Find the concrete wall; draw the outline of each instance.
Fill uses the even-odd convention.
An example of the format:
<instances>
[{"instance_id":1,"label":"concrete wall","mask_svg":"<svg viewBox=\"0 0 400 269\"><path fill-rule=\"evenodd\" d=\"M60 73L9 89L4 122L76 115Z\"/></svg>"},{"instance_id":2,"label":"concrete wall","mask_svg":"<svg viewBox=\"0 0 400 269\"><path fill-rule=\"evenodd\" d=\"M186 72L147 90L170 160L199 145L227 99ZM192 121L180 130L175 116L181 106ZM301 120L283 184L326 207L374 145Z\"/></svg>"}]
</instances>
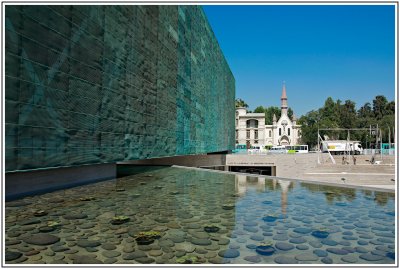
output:
<instances>
[{"instance_id":1,"label":"concrete wall","mask_svg":"<svg viewBox=\"0 0 400 269\"><path fill-rule=\"evenodd\" d=\"M317 166L317 154L281 154L259 155L237 154L230 154L226 156L226 166L260 166L258 167L266 166L275 167L273 173L276 176L293 178L299 175L307 169L311 169ZM328 158L327 154L323 154L324 158ZM292 169L294 165L295 169Z\"/></svg>"},{"instance_id":2,"label":"concrete wall","mask_svg":"<svg viewBox=\"0 0 400 269\"><path fill-rule=\"evenodd\" d=\"M103 180L112 179L116 177L116 164L101 164L99 165L88 165L77 167L59 168L39 170L31 172L11 172L5 174L6 181L5 182L5 196L6 200L16 199L24 196L53 191L58 189L62 189L79 185L91 183Z\"/></svg>"},{"instance_id":3,"label":"concrete wall","mask_svg":"<svg viewBox=\"0 0 400 269\"><path fill-rule=\"evenodd\" d=\"M117 165L175 165L193 167L219 166L224 166L226 162L226 155L222 154L214 154L212 155L197 155L179 156L163 158L156 158L144 160L129 161L123 162L118 162Z\"/></svg>"}]
</instances>

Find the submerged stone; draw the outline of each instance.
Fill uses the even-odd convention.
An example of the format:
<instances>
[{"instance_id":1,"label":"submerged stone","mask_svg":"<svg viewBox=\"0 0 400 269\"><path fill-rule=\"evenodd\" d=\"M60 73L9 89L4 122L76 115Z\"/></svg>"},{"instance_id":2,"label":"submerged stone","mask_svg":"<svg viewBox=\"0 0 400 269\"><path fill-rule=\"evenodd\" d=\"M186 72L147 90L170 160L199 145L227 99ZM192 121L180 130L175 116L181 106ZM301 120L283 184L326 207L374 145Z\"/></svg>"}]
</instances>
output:
<instances>
[{"instance_id":1,"label":"submerged stone","mask_svg":"<svg viewBox=\"0 0 400 269\"><path fill-rule=\"evenodd\" d=\"M257 245L253 244L249 244L245 246L249 249L256 249Z\"/></svg>"},{"instance_id":2,"label":"submerged stone","mask_svg":"<svg viewBox=\"0 0 400 269\"><path fill-rule=\"evenodd\" d=\"M325 257L321 259L322 262L326 264L332 264L333 262L333 260L332 259L328 257Z\"/></svg>"},{"instance_id":3,"label":"submerged stone","mask_svg":"<svg viewBox=\"0 0 400 269\"><path fill-rule=\"evenodd\" d=\"M301 253L303 254L296 255L295 258L296 260L301 261L316 261L318 260L318 256L317 256L313 254L305 253Z\"/></svg>"},{"instance_id":4,"label":"submerged stone","mask_svg":"<svg viewBox=\"0 0 400 269\"><path fill-rule=\"evenodd\" d=\"M83 213L70 213L65 215L62 217L68 220L81 219L87 218L87 215Z\"/></svg>"},{"instance_id":5,"label":"submerged stone","mask_svg":"<svg viewBox=\"0 0 400 269\"><path fill-rule=\"evenodd\" d=\"M296 248L300 250L308 250L309 248L309 246L304 244L300 244L302 245L297 245Z\"/></svg>"},{"instance_id":6,"label":"submerged stone","mask_svg":"<svg viewBox=\"0 0 400 269\"><path fill-rule=\"evenodd\" d=\"M345 255L349 253L348 251L338 248L327 248L326 251L327 251L334 254L339 255Z\"/></svg>"},{"instance_id":7,"label":"submerged stone","mask_svg":"<svg viewBox=\"0 0 400 269\"><path fill-rule=\"evenodd\" d=\"M297 233L306 234L311 233L312 230L309 228L304 228L298 227L300 228L295 228L293 231Z\"/></svg>"},{"instance_id":8,"label":"submerged stone","mask_svg":"<svg viewBox=\"0 0 400 269\"><path fill-rule=\"evenodd\" d=\"M197 245L211 245L212 242L208 239L204 239L194 238L190 241L194 244ZM170 239L174 241L172 238Z\"/></svg>"},{"instance_id":9,"label":"submerged stone","mask_svg":"<svg viewBox=\"0 0 400 269\"><path fill-rule=\"evenodd\" d=\"M48 234L38 233L40 234L35 234L25 238L24 241L25 242L29 244L38 245L48 245L53 244L61 240L60 239L60 238L56 236Z\"/></svg>"},{"instance_id":10,"label":"submerged stone","mask_svg":"<svg viewBox=\"0 0 400 269\"><path fill-rule=\"evenodd\" d=\"M326 251L318 249L314 250L313 253L319 257L327 257L328 255L328 253Z\"/></svg>"},{"instance_id":11,"label":"submerged stone","mask_svg":"<svg viewBox=\"0 0 400 269\"><path fill-rule=\"evenodd\" d=\"M294 245L289 243L283 242L277 242L275 245L276 248L280 250L287 251L293 249L294 249Z\"/></svg>"},{"instance_id":12,"label":"submerged stone","mask_svg":"<svg viewBox=\"0 0 400 269\"><path fill-rule=\"evenodd\" d=\"M240 252L238 250L234 249L229 249L227 250L223 250L218 253L219 256L225 258L236 258L236 257L240 256Z\"/></svg>"},{"instance_id":13,"label":"submerged stone","mask_svg":"<svg viewBox=\"0 0 400 269\"><path fill-rule=\"evenodd\" d=\"M341 258L341 260L347 263L356 263L358 260L358 258L354 256L345 256Z\"/></svg>"},{"instance_id":14,"label":"submerged stone","mask_svg":"<svg viewBox=\"0 0 400 269\"><path fill-rule=\"evenodd\" d=\"M245 260L252 263L259 263L261 262L261 258L258 256L246 256L245 258L244 256L244 260Z\"/></svg>"},{"instance_id":15,"label":"submerged stone","mask_svg":"<svg viewBox=\"0 0 400 269\"><path fill-rule=\"evenodd\" d=\"M285 256L277 256L276 258L275 256L274 262L278 264L297 264L298 262L297 260L291 257Z\"/></svg>"},{"instance_id":16,"label":"submerged stone","mask_svg":"<svg viewBox=\"0 0 400 269\"><path fill-rule=\"evenodd\" d=\"M85 255L76 255L75 257L74 255L73 262L75 264L102 264L103 262L91 256Z\"/></svg>"},{"instance_id":17,"label":"submerged stone","mask_svg":"<svg viewBox=\"0 0 400 269\"><path fill-rule=\"evenodd\" d=\"M292 238L288 241L291 243L297 244L301 244L306 242L306 239L305 239L301 237L297 238Z\"/></svg>"},{"instance_id":18,"label":"submerged stone","mask_svg":"<svg viewBox=\"0 0 400 269\"><path fill-rule=\"evenodd\" d=\"M22 256L22 253L13 251L10 251L6 250L5 253L5 261L10 261L15 260Z\"/></svg>"},{"instance_id":19,"label":"submerged stone","mask_svg":"<svg viewBox=\"0 0 400 269\"><path fill-rule=\"evenodd\" d=\"M83 239L84 240L79 240L77 241L77 245L81 247L96 247L100 245L100 242L96 241L92 241Z\"/></svg>"},{"instance_id":20,"label":"submerged stone","mask_svg":"<svg viewBox=\"0 0 400 269\"><path fill-rule=\"evenodd\" d=\"M336 241L329 239L325 239L321 240L321 243L329 246L336 246L338 243Z\"/></svg>"},{"instance_id":21,"label":"submerged stone","mask_svg":"<svg viewBox=\"0 0 400 269\"><path fill-rule=\"evenodd\" d=\"M283 234L277 234L279 235L275 235L272 239L278 241L287 241L289 239L287 235Z\"/></svg>"},{"instance_id":22,"label":"submerged stone","mask_svg":"<svg viewBox=\"0 0 400 269\"><path fill-rule=\"evenodd\" d=\"M256 247L256 252L261 255L268 256L272 255L277 250L273 247L268 245L264 246L266 245L261 245Z\"/></svg>"},{"instance_id":23,"label":"submerged stone","mask_svg":"<svg viewBox=\"0 0 400 269\"><path fill-rule=\"evenodd\" d=\"M368 253L360 255L360 258L365 260L368 261L378 261L383 259L383 257L381 256Z\"/></svg>"}]
</instances>

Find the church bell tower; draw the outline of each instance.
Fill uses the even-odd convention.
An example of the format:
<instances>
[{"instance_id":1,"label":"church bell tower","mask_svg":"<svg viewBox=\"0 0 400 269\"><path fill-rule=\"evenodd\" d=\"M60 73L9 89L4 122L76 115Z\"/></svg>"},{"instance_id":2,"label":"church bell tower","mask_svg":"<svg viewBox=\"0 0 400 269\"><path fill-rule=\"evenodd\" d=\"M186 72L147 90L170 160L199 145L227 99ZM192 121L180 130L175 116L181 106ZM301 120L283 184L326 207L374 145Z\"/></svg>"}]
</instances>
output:
<instances>
[{"instance_id":1,"label":"church bell tower","mask_svg":"<svg viewBox=\"0 0 400 269\"><path fill-rule=\"evenodd\" d=\"M288 106L287 104L287 100L286 87L285 82L283 82L282 94L281 99L281 115L287 115Z\"/></svg>"}]
</instances>

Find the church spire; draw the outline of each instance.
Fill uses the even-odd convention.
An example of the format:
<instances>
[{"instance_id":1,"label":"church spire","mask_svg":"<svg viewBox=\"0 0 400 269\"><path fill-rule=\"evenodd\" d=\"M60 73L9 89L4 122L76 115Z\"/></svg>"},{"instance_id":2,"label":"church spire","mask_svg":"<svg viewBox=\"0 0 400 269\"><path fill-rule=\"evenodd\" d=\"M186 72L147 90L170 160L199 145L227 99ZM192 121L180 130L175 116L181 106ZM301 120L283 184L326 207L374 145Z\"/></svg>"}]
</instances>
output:
<instances>
[{"instance_id":1,"label":"church spire","mask_svg":"<svg viewBox=\"0 0 400 269\"><path fill-rule=\"evenodd\" d=\"M287 115L287 108L288 110L287 100L286 87L285 82L284 80L282 89L281 104L281 112L282 116L283 114Z\"/></svg>"}]
</instances>

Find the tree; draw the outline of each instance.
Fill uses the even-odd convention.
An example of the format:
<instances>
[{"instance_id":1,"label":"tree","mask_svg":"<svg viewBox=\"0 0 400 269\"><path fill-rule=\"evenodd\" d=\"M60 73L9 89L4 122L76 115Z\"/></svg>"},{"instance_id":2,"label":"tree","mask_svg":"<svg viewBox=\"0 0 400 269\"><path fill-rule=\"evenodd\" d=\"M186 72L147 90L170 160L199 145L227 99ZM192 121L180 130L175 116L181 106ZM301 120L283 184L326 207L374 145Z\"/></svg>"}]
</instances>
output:
<instances>
[{"instance_id":1,"label":"tree","mask_svg":"<svg viewBox=\"0 0 400 269\"><path fill-rule=\"evenodd\" d=\"M270 106L270 107L265 108L265 124L268 125L272 125L273 123L273 116L275 113L277 120L280 118L281 114L281 109L278 107L274 106Z\"/></svg>"},{"instance_id":2,"label":"tree","mask_svg":"<svg viewBox=\"0 0 400 269\"><path fill-rule=\"evenodd\" d=\"M395 125L395 115L393 114L389 114L384 116L383 117L379 122L379 127L382 131L382 139L384 143L388 142L389 137L389 127L392 130ZM394 135L391 130L391 141L393 141L394 137Z\"/></svg>"},{"instance_id":3,"label":"tree","mask_svg":"<svg viewBox=\"0 0 400 269\"><path fill-rule=\"evenodd\" d=\"M255 108L254 113L265 113L265 108L263 106L259 106Z\"/></svg>"},{"instance_id":4,"label":"tree","mask_svg":"<svg viewBox=\"0 0 400 269\"><path fill-rule=\"evenodd\" d=\"M385 111L387 115L395 114L395 103L396 102L392 101L388 103L387 104L385 108Z\"/></svg>"},{"instance_id":5,"label":"tree","mask_svg":"<svg viewBox=\"0 0 400 269\"><path fill-rule=\"evenodd\" d=\"M355 102L347 99L344 103L340 100L335 101L330 97L327 98L323 106L317 110L312 110L298 120L298 123L302 125L301 129L302 135L302 143L308 144L311 147L317 144L317 135L318 129L331 128L367 128L379 124L382 131L383 141L388 141L389 129L391 130L391 141L394 137L393 132L395 124L395 101L388 102L385 96L379 95L372 101L372 108L370 102L366 103L357 110ZM368 132L362 131L353 131L351 134L351 140L358 140L363 142L366 148L369 141L373 143L374 139ZM329 135L330 139L347 139L347 131L336 131L338 132L320 130L320 136Z\"/></svg>"},{"instance_id":6,"label":"tree","mask_svg":"<svg viewBox=\"0 0 400 269\"><path fill-rule=\"evenodd\" d=\"M317 144L318 122L319 124L320 119L320 115L319 111L312 110L305 115L301 116L298 121L298 122L301 126L301 143L303 144L307 144L311 148Z\"/></svg>"},{"instance_id":7,"label":"tree","mask_svg":"<svg viewBox=\"0 0 400 269\"><path fill-rule=\"evenodd\" d=\"M374 117L374 114L372 110L371 105L369 102L367 102L357 111L358 117L365 118L370 118Z\"/></svg>"},{"instance_id":8,"label":"tree","mask_svg":"<svg viewBox=\"0 0 400 269\"><path fill-rule=\"evenodd\" d=\"M356 122L357 116L355 106L355 102L354 102L350 100L346 100L344 104L340 106L339 115L339 125L343 128L355 128L356 126Z\"/></svg>"},{"instance_id":9,"label":"tree","mask_svg":"<svg viewBox=\"0 0 400 269\"><path fill-rule=\"evenodd\" d=\"M288 110L288 116L290 120L293 120L293 114L294 114L293 110L289 107Z\"/></svg>"},{"instance_id":10,"label":"tree","mask_svg":"<svg viewBox=\"0 0 400 269\"><path fill-rule=\"evenodd\" d=\"M325 102L321 112L321 116L326 119L332 120L333 122L336 118L337 120L337 111L338 113L337 105L332 98L333 97L328 97Z\"/></svg>"},{"instance_id":11,"label":"tree","mask_svg":"<svg viewBox=\"0 0 400 269\"><path fill-rule=\"evenodd\" d=\"M245 102L245 101L240 98L237 98L235 101L235 106L236 108L241 107L243 107L248 108L248 104L246 103Z\"/></svg>"},{"instance_id":12,"label":"tree","mask_svg":"<svg viewBox=\"0 0 400 269\"><path fill-rule=\"evenodd\" d=\"M387 101L386 97L381 95L377 95L373 101L373 110L375 117L375 118L379 120L383 118L383 117L386 113Z\"/></svg>"}]
</instances>

